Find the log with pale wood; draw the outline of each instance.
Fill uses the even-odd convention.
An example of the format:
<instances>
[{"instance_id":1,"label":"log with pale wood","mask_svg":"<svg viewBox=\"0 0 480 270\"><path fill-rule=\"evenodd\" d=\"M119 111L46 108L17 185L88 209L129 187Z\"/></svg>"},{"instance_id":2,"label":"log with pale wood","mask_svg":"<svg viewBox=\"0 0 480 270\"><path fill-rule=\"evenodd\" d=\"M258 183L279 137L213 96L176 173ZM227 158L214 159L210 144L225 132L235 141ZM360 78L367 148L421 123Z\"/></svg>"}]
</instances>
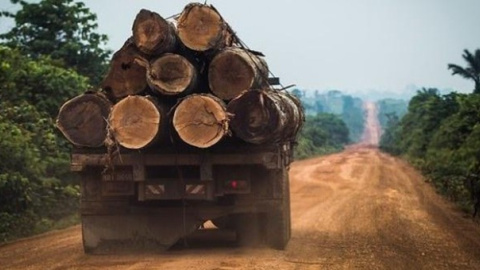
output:
<instances>
[{"instance_id":1,"label":"log with pale wood","mask_svg":"<svg viewBox=\"0 0 480 270\"><path fill-rule=\"evenodd\" d=\"M175 109L173 117L173 125L180 138L187 144L200 148L207 148L213 146L223 138L228 132L228 125L229 119L226 107L223 101L209 94L192 94L183 99Z\"/></svg>"},{"instance_id":2,"label":"log with pale wood","mask_svg":"<svg viewBox=\"0 0 480 270\"><path fill-rule=\"evenodd\" d=\"M205 51L213 49L221 49L221 48L232 45L233 36L228 26L216 9L209 5L197 3L191 3L185 7L177 20L177 27L178 35L183 44L190 49L196 51Z\"/></svg>"},{"instance_id":3,"label":"log with pale wood","mask_svg":"<svg viewBox=\"0 0 480 270\"><path fill-rule=\"evenodd\" d=\"M236 97L245 90L258 89L268 84L268 68L266 63L262 58L247 50L236 47L229 47L222 50L214 57L209 66L208 76L209 84L211 91L218 97L225 100L229 100Z\"/></svg>"},{"instance_id":4,"label":"log with pale wood","mask_svg":"<svg viewBox=\"0 0 480 270\"><path fill-rule=\"evenodd\" d=\"M148 55L159 55L168 52L174 52L176 45L176 40L175 27L157 13L144 9L143 9L137 14L132 27L133 39L137 48L142 52Z\"/></svg>"},{"instance_id":5,"label":"log with pale wood","mask_svg":"<svg viewBox=\"0 0 480 270\"><path fill-rule=\"evenodd\" d=\"M296 98L287 93L278 91L268 90L255 90L247 91L238 97L234 99L228 104L227 111L232 114L230 125L235 135L245 141L256 144L273 143L283 141L294 140L296 135L300 128L304 118L302 109Z\"/></svg>"},{"instance_id":6,"label":"log with pale wood","mask_svg":"<svg viewBox=\"0 0 480 270\"><path fill-rule=\"evenodd\" d=\"M166 128L162 128L167 125L166 114L167 108L163 108L163 104L159 103L151 97L147 96L128 96L113 106L109 117L110 131L117 143L124 147L130 149L138 149L143 148L154 143L166 132Z\"/></svg>"},{"instance_id":7,"label":"log with pale wood","mask_svg":"<svg viewBox=\"0 0 480 270\"><path fill-rule=\"evenodd\" d=\"M147 82L151 89L163 95L184 95L193 91L197 84L197 70L191 62L181 55L168 53L146 64L147 70Z\"/></svg>"},{"instance_id":8,"label":"log with pale wood","mask_svg":"<svg viewBox=\"0 0 480 270\"><path fill-rule=\"evenodd\" d=\"M137 59L144 59L144 56L140 53L131 39L128 39L121 49L114 54L110 63L110 67L105 78L102 83L102 88L111 99L117 101L129 95L141 94L147 88L146 75L146 68L138 63Z\"/></svg>"},{"instance_id":9,"label":"log with pale wood","mask_svg":"<svg viewBox=\"0 0 480 270\"><path fill-rule=\"evenodd\" d=\"M107 136L107 119L112 106L111 102L102 93L96 92L88 92L65 102L61 107L57 118L56 125L66 138L74 145L80 147L99 147L103 145Z\"/></svg>"}]
</instances>

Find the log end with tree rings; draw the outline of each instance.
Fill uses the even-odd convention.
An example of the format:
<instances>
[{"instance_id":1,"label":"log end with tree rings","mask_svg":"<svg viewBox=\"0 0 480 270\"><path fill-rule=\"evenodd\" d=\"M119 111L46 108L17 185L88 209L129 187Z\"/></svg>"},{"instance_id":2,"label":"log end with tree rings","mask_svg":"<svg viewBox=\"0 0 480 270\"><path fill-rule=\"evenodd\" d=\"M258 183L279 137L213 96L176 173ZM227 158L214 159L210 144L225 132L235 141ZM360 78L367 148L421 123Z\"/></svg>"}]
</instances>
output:
<instances>
[{"instance_id":1,"label":"log end with tree rings","mask_svg":"<svg viewBox=\"0 0 480 270\"><path fill-rule=\"evenodd\" d=\"M273 133L278 126L277 122L279 117L278 112L273 103L268 99L263 91L252 90L246 92L229 102L227 107L227 111L232 114L230 126L235 136L247 142L258 144L265 143L272 139Z\"/></svg>"},{"instance_id":2,"label":"log end with tree rings","mask_svg":"<svg viewBox=\"0 0 480 270\"><path fill-rule=\"evenodd\" d=\"M59 129L68 140L74 145L80 147L99 147L103 145L107 136L107 119L111 109L112 105L108 99L103 94L97 93L87 93L76 97L64 103L60 109L56 124Z\"/></svg>"},{"instance_id":3,"label":"log end with tree rings","mask_svg":"<svg viewBox=\"0 0 480 270\"><path fill-rule=\"evenodd\" d=\"M177 95L189 92L195 87L197 78L197 72L194 66L183 56L175 54L166 54L151 63L148 69L147 76L147 82L152 89L164 95Z\"/></svg>"},{"instance_id":4,"label":"log end with tree rings","mask_svg":"<svg viewBox=\"0 0 480 270\"><path fill-rule=\"evenodd\" d=\"M177 20L177 26L178 36L185 46L192 50L199 51L205 51L211 49L217 49L226 46L228 37L227 27L226 24L218 12L210 6L197 3L192 3L187 5Z\"/></svg>"},{"instance_id":5,"label":"log end with tree rings","mask_svg":"<svg viewBox=\"0 0 480 270\"><path fill-rule=\"evenodd\" d=\"M218 97L224 100L229 100L234 98L244 91L249 89L260 88L265 84L268 76L268 69L266 63L259 57L240 48L230 47L221 51L214 57L209 66L208 78L211 91Z\"/></svg>"},{"instance_id":6,"label":"log end with tree rings","mask_svg":"<svg viewBox=\"0 0 480 270\"><path fill-rule=\"evenodd\" d=\"M230 124L234 135L247 142L256 144L271 143L290 140L294 139L298 131L302 121L301 108L283 93L277 91L267 90L251 90L245 92L236 98L230 101L226 110L233 115Z\"/></svg>"},{"instance_id":7,"label":"log end with tree rings","mask_svg":"<svg viewBox=\"0 0 480 270\"><path fill-rule=\"evenodd\" d=\"M160 126L162 119L162 113L158 106L150 97L140 96L130 96L123 99L113 106L109 119L111 133L117 142L123 147L131 149L139 149L147 146L153 143L160 134L161 131Z\"/></svg>"},{"instance_id":8,"label":"log end with tree rings","mask_svg":"<svg viewBox=\"0 0 480 270\"><path fill-rule=\"evenodd\" d=\"M185 143L200 148L207 148L212 146L218 142L228 133L228 115L223 101L211 95L201 94L193 94L182 100L175 109L173 117L173 125L179 136Z\"/></svg>"},{"instance_id":9,"label":"log end with tree rings","mask_svg":"<svg viewBox=\"0 0 480 270\"><path fill-rule=\"evenodd\" d=\"M159 54L172 51L175 47L176 40L174 27L157 13L144 9L142 9L137 15L132 27L133 37L136 47L142 52L149 55L159 55Z\"/></svg>"},{"instance_id":10,"label":"log end with tree rings","mask_svg":"<svg viewBox=\"0 0 480 270\"><path fill-rule=\"evenodd\" d=\"M146 75L146 67L138 63L138 59L143 59L131 41L129 39L122 48L114 54L110 63L110 67L105 78L102 83L102 88L112 100L118 100L129 95L134 95L142 92L147 88Z\"/></svg>"}]
</instances>

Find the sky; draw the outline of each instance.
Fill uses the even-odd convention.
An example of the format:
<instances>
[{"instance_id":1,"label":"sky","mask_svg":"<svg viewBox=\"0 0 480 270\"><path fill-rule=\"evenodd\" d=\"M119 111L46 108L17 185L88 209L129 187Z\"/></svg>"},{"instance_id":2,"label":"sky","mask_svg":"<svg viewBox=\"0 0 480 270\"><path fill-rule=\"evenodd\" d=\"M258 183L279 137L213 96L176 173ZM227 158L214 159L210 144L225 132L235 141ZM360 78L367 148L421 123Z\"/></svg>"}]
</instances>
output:
<instances>
[{"instance_id":1,"label":"sky","mask_svg":"<svg viewBox=\"0 0 480 270\"><path fill-rule=\"evenodd\" d=\"M296 84L298 88L323 91L336 89L351 93L369 93L386 92L398 95L423 87L433 87L471 93L474 83L452 74L447 68L448 63L465 65L462 55L464 49L473 50L480 48L480 0L293 0L243 0L239 1L207 0L207 4L213 4L240 37L250 48L264 53L271 71L280 78L283 85ZM99 32L109 35L108 47L115 51L119 49L123 43L131 34L131 26L138 11L143 8L157 12L164 17L178 14L189 1L179 0L83 0L85 4L98 16ZM7 0L0 0L0 10L14 10L14 6ZM2 19L0 23L0 31L4 31L13 26L13 22Z\"/></svg>"}]
</instances>

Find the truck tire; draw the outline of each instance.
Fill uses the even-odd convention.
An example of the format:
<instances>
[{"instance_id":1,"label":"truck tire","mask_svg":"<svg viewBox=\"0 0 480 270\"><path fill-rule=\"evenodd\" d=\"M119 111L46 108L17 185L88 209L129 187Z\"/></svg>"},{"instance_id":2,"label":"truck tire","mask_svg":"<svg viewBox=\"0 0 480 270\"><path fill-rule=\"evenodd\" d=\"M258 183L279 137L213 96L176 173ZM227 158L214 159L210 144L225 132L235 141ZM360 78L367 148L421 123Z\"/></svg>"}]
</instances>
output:
<instances>
[{"instance_id":1,"label":"truck tire","mask_svg":"<svg viewBox=\"0 0 480 270\"><path fill-rule=\"evenodd\" d=\"M259 246L263 241L261 221L259 214L253 213L243 213L241 214L237 214L233 216L234 220L234 224L236 233L236 241L239 246L246 247L250 247Z\"/></svg>"},{"instance_id":2,"label":"truck tire","mask_svg":"<svg viewBox=\"0 0 480 270\"><path fill-rule=\"evenodd\" d=\"M273 248L279 250L284 250L290 239L291 233L291 224L290 201L289 179L288 172L284 169L275 172L271 175L277 177L273 180L279 185L280 196L277 207L276 207L266 214L265 228L267 244Z\"/></svg>"}]
</instances>

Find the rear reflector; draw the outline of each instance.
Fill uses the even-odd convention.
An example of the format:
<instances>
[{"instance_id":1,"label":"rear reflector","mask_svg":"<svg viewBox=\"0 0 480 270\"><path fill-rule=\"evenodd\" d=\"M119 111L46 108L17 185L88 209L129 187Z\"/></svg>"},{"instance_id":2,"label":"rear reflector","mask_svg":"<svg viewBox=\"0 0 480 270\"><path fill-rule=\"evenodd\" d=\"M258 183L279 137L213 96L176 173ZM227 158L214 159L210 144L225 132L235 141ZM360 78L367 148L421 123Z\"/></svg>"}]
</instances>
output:
<instances>
[{"instance_id":1,"label":"rear reflector","mask_svg":"<svg viewBox=\"0 0 480 270\"><path fill-rule=\"evenodd\" d=\"M187 184L185 188L185 193L188 195L204 195L206 192L206 186L203 184Z\"/></svg>"},{"instance_id":2,"label":"rear reflector","mask_svg":"<svg viewBox=\"0 0 480 270\"><path fill-rule=\"evenodd\" d=\"M145 199L149 200L160 199L162 198L165 193L165 185L161 184L147 184L145 187Z\"/></svg>"},{"instance_id":3,"label":"rear reflector","mask_svg":"<svg viewBox=\"0 0 480 270\"><path fill-rule=\"evenodd\" d=\"M250 192L250 185L249 181L243 180L227 180L224 185L224 192L227 193L246 193Z\"/></svg>"}]
</instances>

